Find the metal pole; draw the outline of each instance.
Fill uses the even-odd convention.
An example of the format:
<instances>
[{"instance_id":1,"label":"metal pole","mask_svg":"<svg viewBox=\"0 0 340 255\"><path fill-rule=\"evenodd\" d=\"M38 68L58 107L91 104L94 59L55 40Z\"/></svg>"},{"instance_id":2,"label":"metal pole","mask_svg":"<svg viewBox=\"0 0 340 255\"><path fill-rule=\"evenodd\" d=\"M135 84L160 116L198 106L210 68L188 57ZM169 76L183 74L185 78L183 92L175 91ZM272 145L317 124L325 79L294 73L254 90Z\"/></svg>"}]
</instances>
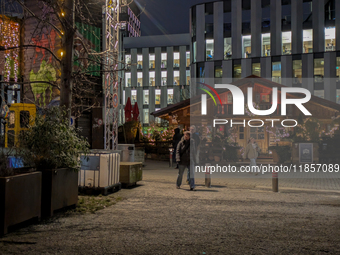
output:
<instances>
[{"instance_id":1,"label":"metal pole","mask_svg":"<svg viewBox=\"0 0 340 255\"><path fill-rule=\"evenodd\" d=\"M173 148L171 148L169 149L170 153L170 156L169 167L173 167Z\"/></svg>"},{"instance_id":2,"label":"metal pole","mask_svg":"<svg viewBox=\"0 0 340 255\"><path fill-rule=\"evenodd\" d=\"M274 192L278 192L278 172L276 172L273 168L272 177L272 191Z\"/></svg>"}]
</instances>

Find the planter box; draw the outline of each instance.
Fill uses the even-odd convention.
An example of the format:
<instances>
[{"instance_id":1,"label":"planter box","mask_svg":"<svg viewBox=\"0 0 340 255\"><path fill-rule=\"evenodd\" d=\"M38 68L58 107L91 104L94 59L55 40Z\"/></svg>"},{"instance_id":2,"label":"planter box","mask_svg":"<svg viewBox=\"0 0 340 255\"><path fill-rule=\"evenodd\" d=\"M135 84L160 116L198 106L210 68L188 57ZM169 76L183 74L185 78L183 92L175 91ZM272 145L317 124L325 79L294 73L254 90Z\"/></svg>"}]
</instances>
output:
<instances>
[{"instance_id":1,"label":"planter box","mask_svg":"<svg viewBox=\"0 0 340 255\"><path fill-rule=\"evenodd\" d=\"M6 234L8 227L25 221L36 217L40 219L41 213L41 190L42 176L41 172L34 172L7 177L0 177L0 235Z\"/></svg>"},{"instance_id":2,"label":"planter box","mask_svg":"<svg viewBox=\"0 0 340 255\"><path fill-rule=\"evenodd\" d=\"M145 148L143 147L137 147L135 148L135 152L134 161L137 162L142 162L143 166L145 162Z\"/></svg>"},{"instance_id":3,"label":"planter box","mask_svg":"<svg viewBox=\"0 0 340 255\"><path fill-rule=\"evenodd\" d=\"M61 168L63 169L47 170L42 171L42 197L41 201L42 217L52 216L54 211L59 209L77 204L78 198L78 172L73 171L65 168Z\"/></svg>"},{"instance_id":4,"label":"planter box","mask_svg":"<svg viewBox=\"0 0 340 255\"><path fill-rule=\"evenodd\" d=\"M140 162L120 162L120 182L125 185L129 186L130 185L135 185L137 182L142 180L142 163Z\"/></svg>"}]
</instances>

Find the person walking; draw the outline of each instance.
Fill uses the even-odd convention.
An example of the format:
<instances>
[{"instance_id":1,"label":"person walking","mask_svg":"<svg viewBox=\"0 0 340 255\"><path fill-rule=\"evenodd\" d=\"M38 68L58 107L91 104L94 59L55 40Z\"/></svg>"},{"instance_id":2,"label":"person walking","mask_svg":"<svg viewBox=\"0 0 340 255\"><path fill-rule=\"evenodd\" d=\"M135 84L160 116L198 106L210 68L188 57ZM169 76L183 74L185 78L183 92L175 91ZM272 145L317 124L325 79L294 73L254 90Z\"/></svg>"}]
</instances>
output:
<instances>
[{"instance_id":1,"label":"person walking","mask_svg":"<svg viewBox=\"0 0 340 255\"><path fill-rule=\"evenodd\" d=\"M195 142L196 159L195 159L197 164L198 162L199 164L199 152L200 138L198 132L196 132L196 128L195 125L191 125L190 127L191 137Z\"/></svg>"},{"instance_id":2,"label":"person walking","mask_svg":"<svg viewBox=\"0 0 340 255\"><path fill-rule=\"evenodd\" d=\"M176 184L176 188L179 189L182 183L183 174L186 168L188 169L190 178L189 180L190 190L193 191L195 190L194 172L195 156L196 154L195 149L196 145L194 140L190 138L191 135L189 130L184 133L184 139L181 141L179 143L176 150L176 162L177 162L179 166L179 170Z\"/></svg>"},{"instance_id":3,"label":"person walking","mask_svg":"<svg viewBox=\"0 0 340 255\"><path fill-rule=\"evenodd\" d=\"M251 172L255 172L255 175L257 175L256 166L256 160L258 156L259 148L253 137L251 137L248 141L244 155L244 159L248 158L249 160L250 158L250 166Z\"/></svg>"},{"instance_id":4,"label":"person walking","mask_svg":"<svg viewBox=\"0 0 340 255\"><path fill-rule=\"evenodd\" d=\"M179 128L175 128L174 131L175 133L173 137L173 141L172 143L174 151L173 152L173 162L176 162L176 151L178 143L181 141L183 135L180 133L180 129ZM178 163L175 168L176 169L178 169Z\"/></svg>"}]
</instances>

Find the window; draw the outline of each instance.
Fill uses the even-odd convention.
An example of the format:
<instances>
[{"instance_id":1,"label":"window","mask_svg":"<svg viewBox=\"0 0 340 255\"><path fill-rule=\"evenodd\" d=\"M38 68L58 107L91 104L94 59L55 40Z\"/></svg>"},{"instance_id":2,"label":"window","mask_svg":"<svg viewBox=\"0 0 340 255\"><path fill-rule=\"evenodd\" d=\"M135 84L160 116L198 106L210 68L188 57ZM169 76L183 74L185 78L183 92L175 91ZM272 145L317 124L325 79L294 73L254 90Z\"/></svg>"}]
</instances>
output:
<instances>
[{"instance_id":1,"label":"window","mask_svg":"<svg viewBox=\"0 0 340 255\"><path fill-rule=\"evenodd\" d=\"M149 122L149 109L143 109L144 121L144 123L148 124Z\"/></svg>"},{"instance_id":2,"label":"window","mask_svg":"<svg viewBox=\"0 0 340 255\"><path fill-rule=\"evenodd\" d=\"M222 66L220 65L218 65L214 67L215 71L215 78L222 78L223 71L222 70Z\"/></svg>"},{"instance_id":3,"label":"window","mask_svg":"<svg viewBox=\"0 0 340 255\"><path fill-rule=\"evenodd\" d=\"M155 119L155 123L160 124L161 124L161 118L156 117ZM161 108L156 108L155 111L159 111L160 109Z\"/></svg>"},{"instance_id":4,"label":"window","mask_svg":"<svg viewBox=\"0 0 340 255\"><path fill-rule=\"evenodd\" d=\"M270 33L265 33L267 34L262 34L262 56L270 56L270 51L271 53L270 47L271 49L270 44Z\"/></svg>"},{"instance_id":5,"label":"window","mask_svg":"<svg viewBox=\"0 0 340 255\"><path fill-rule=\"evenodd\" d=\"M173 89L167 89L167 96L168 94L167 100L167 104L173 104L174 103L173 99L174 101L173 93Z\"/></svg>"},{"instance_id":6,"label":"window","mask_svg":"<svg viewBox=\"0 0 340 255\"><path fill-rule=\"evenodd\" d=\"M123 90L123 105L127 104L126 103L125 96L125 90Z\"/></svg>"},{"instance_id":7,"label":"window","mask_svg":"<svg viewBox=\"0 0 340 255\"><path fill-rule=\"evenodd\" d=\"M231 59L232 57L232 41L230 37L228 38L224 38L224 59Z\"/></svg>"},{"instance_id":8,"label":"window","mask_svg":"<svg viewBox=\"0 0 340 255\"><path fill-rule=\"evenodd\" d=\"M155 103L156 105L160 105L161 103L161 90L160 89L156 89L155 92Z\"/></svg>"},{"instance_id":9,"label":"window","mask_svg":"<svg viewBox=\"0 0 340 255\"><path fill-rule=\"evenodd\" d=\"M206 42L206 60L208 61L213 60L214 52L214 40L212 39L207 39Z\"/></svg>"},{"instance_id":10,"label":"window","mask_svg":"<svg viewBox=\"0 0 340 255\"><path fill-rule=\"evenodd\" d=\"M336 72L336 81L339 82L340 82L340 57L337 57Z\"/></svg>"},{"instance_id":11,"label":"window","mask_svg":"<svg viewBox=\"0 0 340 255\"><path fill-rule=\"evenodd\" d=\"M190 85L190 70L186 70L186 85Z\"/></svg>"},{"instance_id":12,"label":"window","mask_svg":"<svg viewBox=\"0 0 340 255\"><path fill-rule=\"evenodd\" d=\"M303 30L303 52L306 53L312 53L313 51L313 30L311 29L307 30Z\"/></svg>"},{"instance_id":13,"label":"window","mask_svg":"<svg viewBox=\"0 0 340 255\"><path fill-rule=\"evenodd\" d=\"M9 119L8 128L15 128L15 113L14 111L10 111L8 119Z\"/></svg>"},{"instance_id":14,"label":"window","mask_svg":"<svg viewBox=\"0 0 340 255\"><path fill-rule=\"evenodd\" d=\"M314 82L323 82L324 74L324 59L322 58L317 58L319 59L314 59Z\"/></svg>"},{"instance_id":15,"label":"window","mask_svg":"<svg viewBox=\"0 0 340 255\"><path fill-rule=\"evenodd\" d=\"M173 67L178 68L180 65L180 56L179 52L174 52L174 63Z\"/></svg>"},{"instance_id":16,"label":"window","mask_svg":"<svg viewBox=\"0 0 340 255\"><path fill-rule=\"evenodd\" d=\"M272 65L272 81L277 83L281 83L281 62L273 62Z\"/></svg>"},{"instance_id":17,"label":"window","mask_svg":"<svg viewBox=\"0 0 340 255\"><path fill-rule=\"evenodd\" d=\"M189 67L190 65L190 52L186 52L186 66Z\"/></svg>"},{"instance_id":18,"label":"window","mask_svg":"<svg viewBox=\"0 0 340 255\"><path fill-rule=\"evenodd\" d=\"M167 84L167 71L162 71L161 74L161 84L162 86L166 86Z\"/></svg>"},{"instance_id":19,"label":"window","mask_svg":"<svg viewBox=\"0 0 340 255\"><path fill-rule=\"evenodd\" d=\"M141 72L137 72L137 85L138 87L142 87L143 85L143 73Z\"/></svg>"},{"instance_id":20,"label":"window","mask_svg":"<svg viewBox=\"0 0 340 255\"><path fill-rule=\"evenodd\" d=\"M259 63L253 63L252 66L252 74L257 76L261 77L261 64Z\"/></svg>"},{"instance_id":21,"label":"window","mask_svg":"<svg viewBox=\"0 0 340 255\"><path fill-rule=\"evenodd\" d=\"M293 60L293 84L301 84L302 82L302 60Z\"/></svg>"},{"instance_id":22,"label":"window","mask_svg":"<svg viewBox=\"0 0 340 255\"><path fill-rule=\"evenodd\" d=\"M262 140L266 139L264 137L264 127L251 127L250 130L250 137L255 139L256 140Z\"/></svg>"},{"instance_id":23,"label":"window","mask_svg":"<svg viewBox=\"0 0 340 255\"><path fill-rule=\"evenodd\" d=\"M135 103L136 101L137 103L137 90L131 90L131 104L134 105Z\"/></svg>"},{"instance_id":24,"label":"window","mask_svg":"<svg viewBox=\"0 0 340 255\"><path fill-rule=\"evenodd\" d=\"M287 31L289 32L282 32L282 54L285 55L291 54L291 49L292 35L291 31Z\"/></svg>"},{"instance_id":25,"label":"window","mask_svg":"<svg viewBox=\"0 0 340 255\"><path fill-rule=\"evenodd\" d=\"M193 62L196 63L197 49L197 45L196 41L194 42L193 43Z\"/></svg>"},{"instance_id":26,"label":"window","mask_svg":"<svg viewBox=\"0 0 340 255\"><path fill-rule=\"evenodd\" d=\"M174 71L174 85L180 85L179 78L180 74L179 73L181 72L177 71Z\"/></svg>"},{"instance_id":27,"label":"window","mask_svg":"<svg viewBox=\"0 0 340 255\"><path fill-rule=\"evenodd\" d=\"M150 69L154 69L155 67L155 54L149 54L149 67Z\"/></svg>"},{"instance_id":28,"label":"window","mask_svg":"<svg viewBox=\"0 0 340 255\"><path fill-rule=\"evenodd\" d=\"M130 70L131 66L131 55L125 55L125 68L128 70Z\"/></svg>"},{"instance_id":29,"label":"window","mask_svg":"<svg viewBox=\"0 0 340 255\"><path fill-rule=\"evenodd\" d=\"M242 53L244 58L249 58L251 55L251 35L246 35L248 36L242 36Z\"/></svg>"},{"instance_id":30,"label":"window","mask_svg":"<svg viewBox=\"0 0 340 255\"><path fill-rule=\"evenodd\" d=\"M244 135L245 129L243 126L239 126L239 139L242 140L244 139Z\"/></svg>"},{"instance_id":31,"label":"window","mask_svg":"<svg viewBox=\"0 0 340 255\"><path fill-rule=\"evenodd\" d=\"M321 97L319 98L324 98L324 90L314 90L314 96Z\"/></svg>"},{"instance_id":32,"label":"window","mask_svg":"<svg viewBox=\"0 0 340 255\"><path fill-rule=\"evenodd\" d=\"M155 72L154 71L150 71L149 74L149 86L155 86Z\"/></svg>"},{"instance_id":33,"label":"window","mask_svg":"<svg viewBox=\"0 0 340 255\"><path fill-rule=\"evenodd\" d=\"M241 64L235 64L233 68L233 78L241 78L242 73L241 70L242 70L241 68Z\"/></svg>"},{"instance_id":34,"label":"window","mask_svg":"<svg viewBox=\"0 0 340 255\"><path fill-rule=\"evenodd\" d=\"M167 68L167 53L161 53L161 68Z\"/></svg>"},{"instance_id":35,"label":"window","mask_svg":"<svg viewBox=\"0 0 340 255\"><path fill-rule=\"evenodd\" d=\"M125 87L131 87L131 73L125 73Z\"/></svg>"},{"instance_id":36,"label":"window","mask_svg":"<svg viewBox=\"0 0 340 255\"><path fill-rule=\"evenodd\" d=\"M339 105L340 103L340 89L337 89L336 92L336 101Z\"/></svg>"},{"instance_id":37,"label":"window","mask_svg":"<svg viewBox=\"0 0 340 255\"><path fill-rule=\"evenodd\" d=\"M149 103L149 90L143 90L143 103L144 105L148 105Z\"/></svg>"},{"instance_id":38,"label":"window","mask_svg":"<svg viewBox=\"0 0 340 255\"><path fill-rule=\"evenodd\" d=\"M142 69L143 65L143 56L141 55L137 55L137 69Z\"/></svg>"},{"instance_id":39,"label":"window","mask_svg":"<svg viewBox=\"0 0 340 255\"><path fill-rule=\"evenodd\" d=\"M325 28L325 51L335 51L336 42L335 31L335 27L330 27L332 28Z\"/></svg>"}]
</instances>

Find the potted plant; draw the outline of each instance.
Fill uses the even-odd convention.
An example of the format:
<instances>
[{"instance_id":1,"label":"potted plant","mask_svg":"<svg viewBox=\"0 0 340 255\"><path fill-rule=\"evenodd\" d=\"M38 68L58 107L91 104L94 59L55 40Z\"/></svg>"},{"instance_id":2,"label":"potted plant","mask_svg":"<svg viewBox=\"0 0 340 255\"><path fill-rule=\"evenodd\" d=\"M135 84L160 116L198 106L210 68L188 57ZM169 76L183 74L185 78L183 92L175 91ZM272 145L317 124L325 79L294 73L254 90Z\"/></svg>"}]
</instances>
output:
<instances>
[{"instance_id":1,"label":"potted plant","mask_svg":"<svg viewBox=\"0 0 340 255\"><path fill-rule=\"evenodd\" d=\"M48 109L44 110L44 115L37 115L34 124L29 126L28 129L20 134L19 141L22 148L21 156L27 165L34 166L37 170L42 172L42 197L41 202L42 216L52 216L54 211L69 206L76 205L78 198L78 172L80 169L80 154L87 154L89 149L89 145L85 138L79 136L77 130L69 124L69 120L65 116L64 112L58 107L53 107Z\"/></svg>"},{"instance_id":2,"label":"potted plant","mask_svg":"<svg viewBox=\"0 0 340 255\"><path fill-rule=\"evenodd\" d=\"M34 171L34 169L28 168L20 168L16 169L10 166L9 159L10 151L5 152L1 149L0 154L0 235L6 234L8 230L8 227L36 217L39 219L41 215L41 186L42 176L41 172Z\"/></svg>"}]
</instances>

